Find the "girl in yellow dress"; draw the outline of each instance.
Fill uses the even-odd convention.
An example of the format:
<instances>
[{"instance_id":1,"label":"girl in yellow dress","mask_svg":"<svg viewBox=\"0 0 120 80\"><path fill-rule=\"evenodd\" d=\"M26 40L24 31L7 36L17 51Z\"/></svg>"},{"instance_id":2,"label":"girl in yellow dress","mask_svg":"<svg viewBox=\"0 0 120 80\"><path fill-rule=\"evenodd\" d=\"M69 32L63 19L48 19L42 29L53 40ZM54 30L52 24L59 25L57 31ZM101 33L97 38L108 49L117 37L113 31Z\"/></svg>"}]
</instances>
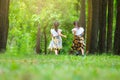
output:
<instances>
[{"instance_id":1,"label":"girl in yellow dress","mask_svg":"<svg viewBox=\"0 0 120 80\"><path fill-rule=\"evenodd\" d=\"M74 23L74 27L75 26L72 30L73 35L74 33L74 38L73 42L72 49L77 51L77 54L75 55L79 55L81 51L83 57L84 55L84 49L85 45L83 36L84 32L84 28L79 26L79 24L76 20Z\"/></svg>"}]
</instances>

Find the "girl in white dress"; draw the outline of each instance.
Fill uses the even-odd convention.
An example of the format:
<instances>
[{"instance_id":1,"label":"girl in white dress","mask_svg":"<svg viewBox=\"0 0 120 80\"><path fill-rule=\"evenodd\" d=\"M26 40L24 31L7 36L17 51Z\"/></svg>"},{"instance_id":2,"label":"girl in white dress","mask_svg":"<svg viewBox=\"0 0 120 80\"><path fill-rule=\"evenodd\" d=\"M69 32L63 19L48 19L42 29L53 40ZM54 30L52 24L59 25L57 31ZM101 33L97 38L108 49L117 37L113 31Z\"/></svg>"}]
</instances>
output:
<instances>
[{"instance_id":1,"label":"girl in white dress","mask_svg":"<svg viewBox=\"0 0 120 80\"><path fill-rule=\"evenodd\" d=\"M74 23L75 28L72 29L72 33L74 34L74 38L73 42L72 49L77 51L77 54L75 55L79 55L80 53L81 52L84 57L84 49L85 45L83 36L84 32L84 28L79 26L79 24L76 20Z\"/></svg>"},{"instance_id":2,"label":"girl in white dress","mask_svg":"<svg viewBox=\"0 0 120 80\"><path fill-rule=\"evenodd\" d=\"M52 38L52 40L50 42L48 49L53 50L54 50L56 55L58 55L60 49L62 49L62 40L61 36L66 38L66 35L63 35L61 32L63 31L60 29L58 29L59 23L58 22L54 22L54 28L50 30Z\"/></svg>"}]
</instances>

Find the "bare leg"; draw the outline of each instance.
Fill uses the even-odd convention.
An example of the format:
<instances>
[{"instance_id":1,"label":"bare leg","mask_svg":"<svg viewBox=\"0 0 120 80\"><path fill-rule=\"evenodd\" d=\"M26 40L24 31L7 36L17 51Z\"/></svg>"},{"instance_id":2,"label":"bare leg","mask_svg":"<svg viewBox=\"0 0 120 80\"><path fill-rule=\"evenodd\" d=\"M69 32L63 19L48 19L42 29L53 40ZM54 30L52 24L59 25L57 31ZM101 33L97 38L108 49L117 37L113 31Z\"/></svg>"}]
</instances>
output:
<instances>
[{"instance_id":1,"label":"bare leg","mask_svg":"<svg viewBox=\"0 0 120 80\"><path fill-rule=\"evenodd\" d=\"M58 53L59 55L60 51L58 48Z\"/></svg>"},{"instance_id":2,"label":"bare leg","mask_svg":"<svg viewBox=\"0 0 120 80\"><path fill-rule=\"evenodd\" d=\"M84 49L81 48L81 52L83 56L84 54Z\"/></svg>"},{"instance_id":3,"label":"bare leg","mask_svg":"<svg viewBox=\"0 0 120 80\"><path fill-rule=\"evenodd\" d=\"M58 55L58 50L55 50L55 55Z\"/></svg>"}]
</instances>

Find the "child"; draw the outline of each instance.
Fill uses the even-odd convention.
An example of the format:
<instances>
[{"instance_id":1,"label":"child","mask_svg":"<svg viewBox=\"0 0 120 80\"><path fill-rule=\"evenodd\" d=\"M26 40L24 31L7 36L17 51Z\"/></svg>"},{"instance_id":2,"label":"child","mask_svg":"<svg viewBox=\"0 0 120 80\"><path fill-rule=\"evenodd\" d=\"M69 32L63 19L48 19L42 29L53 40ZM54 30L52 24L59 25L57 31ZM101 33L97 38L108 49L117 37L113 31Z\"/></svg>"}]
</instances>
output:
<instances>
[{"instance_id":1,"label":"child","mask_svg":"<svg viewBox=\"0 0 120 80\"><path fill-rule=\"evenodd\" d=\"M63 35L61 32L63 31L60 29L58 29L59 23L58 22L54 22L54 27L55 28L51 29L50 33L51 31L52 39L49 45L48 49L53 50L54 50L56 55L58 55L60 49L62 49L62 40L61 36L66 38L66 35Z\"/></svg>"},{"instance_id":2,"label":"child","mask_svg":"<svg viewBox=\"0 0 120 80\"><path fill-rule=\"evenodd\" d=\"M79 24L76 20L74 23L75 28L72 29L72 33L74 34L74 38L73 42L72 49L77 51L77 54L75 55L79 55L81 51L83 57L84 55L84 49L85 43L84 42L84 38L82 37L84 33L84 28L79 26Z\"/></svg>"}]
</instances>

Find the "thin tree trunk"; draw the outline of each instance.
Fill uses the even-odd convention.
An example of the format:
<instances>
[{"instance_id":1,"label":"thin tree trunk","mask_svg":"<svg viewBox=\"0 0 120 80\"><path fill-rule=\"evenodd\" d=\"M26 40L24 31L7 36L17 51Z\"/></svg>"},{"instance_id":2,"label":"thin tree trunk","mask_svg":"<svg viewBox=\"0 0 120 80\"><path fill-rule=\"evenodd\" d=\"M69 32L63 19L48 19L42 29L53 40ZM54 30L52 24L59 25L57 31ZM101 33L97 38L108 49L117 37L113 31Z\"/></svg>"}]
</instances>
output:
<instances>
[{"instance_id":1,"label":"thin tree trunk","mask_svg":"<svg viewBox=\"0 0 120 80\"><path fill-rule=\"evenodd\" d=\"M114 53L118 55L120 55L120 0L117 0L117 12L116 25L115 33L114 40Z\"/></svg>"},{"instance_id":2,"label":"thin tree trunk","mask_svg":"<svg viewBox=\"0 0 120 80\"><path fill-rule=\"evenodd\" d=\"M112 34L113 20L113 1L115 0L108 0L108 26L107 31L108 29L107 34L107 52L112 52Z\"/></svg>"},{"instance_id":3,"label":"thin tree trunk","mask_svg":"<svg viewBox=\"0 0 120 80\"><path fill-rule=\"evenodd\" d=\"M40 26L38 25L37 37L36 44L36 53L39 54L41 53L40 42L40 38L41 34L40 36L41 31L40 30Z\"/></svg>"},{"instance_id":4,"label":"thin tree trunk","mask_svg":"<svg viewBox=\"0 0 120 80\"><path fill-rule=\"evenodd\" d=\"M8 17L9 13L9 0L0 0L0 52L3 51L7 50L6 49L7 39L8 35L9 21Z\"/></svg>"},{"instance_id":5,"label":"thin tree trunk","mask_svg":"<svg viewBox=\"0 0 120 80\"><path fill-rule=\"evenodd\" d=\"M98 34L99 20L99 0L92 0L92 27L91 34L90 47L90 53L92 53L92 54L96 52L97 52L98 38Z\"/></svg>"},{"instance_id":6,"label":"thin tree trunk","mask_svg":"<svg viewBox=\"0 0 120 80\"><path fill-rule=\"evenodd\" d=\"M44 51L46 55L47 53L47 40L46 29L46 25L44 28Z\"/></svg>"},{"instance_id":7,"label":"thin tree trunk","mask_svg":"<svg viewBox=\"0 0 120 80\"><path fill-rule=\"evenodd\" d=\"M100 19L99 24L99 31L100 29L99 36L99 42L98 46L99 48L99 52L102 53L106 51L106 16L107 4L107 0L100 0L99 5L100 5L99 8L100 6L99 11L99 19L100 17L99 21Z\"/></svg>"},{"instance_id":8,"label":"thin tree trunk","mask_svg":"<svg viewBox=\"0 0 120 80\"><path fill-rule=\"evenodd\" d=\"M80 15L79 21L81 27L82 26L86 31L86 21L85 8L85 4L86 0L81 0Z\"/></svg>"},{"instance_id":9,"label":"thin tree trunk","mask_svg":"<svg viewBox=\"0 0 120 80\"><path fill-rule=\"evenodd\" d=\"M90 50L90 44L91 40L90 42L91 38L91 34L92 22L92 0L88 0L88 15L87 28L87 36L86 47L86 51L89 52Z\"/></svg>"}]
</instances>

